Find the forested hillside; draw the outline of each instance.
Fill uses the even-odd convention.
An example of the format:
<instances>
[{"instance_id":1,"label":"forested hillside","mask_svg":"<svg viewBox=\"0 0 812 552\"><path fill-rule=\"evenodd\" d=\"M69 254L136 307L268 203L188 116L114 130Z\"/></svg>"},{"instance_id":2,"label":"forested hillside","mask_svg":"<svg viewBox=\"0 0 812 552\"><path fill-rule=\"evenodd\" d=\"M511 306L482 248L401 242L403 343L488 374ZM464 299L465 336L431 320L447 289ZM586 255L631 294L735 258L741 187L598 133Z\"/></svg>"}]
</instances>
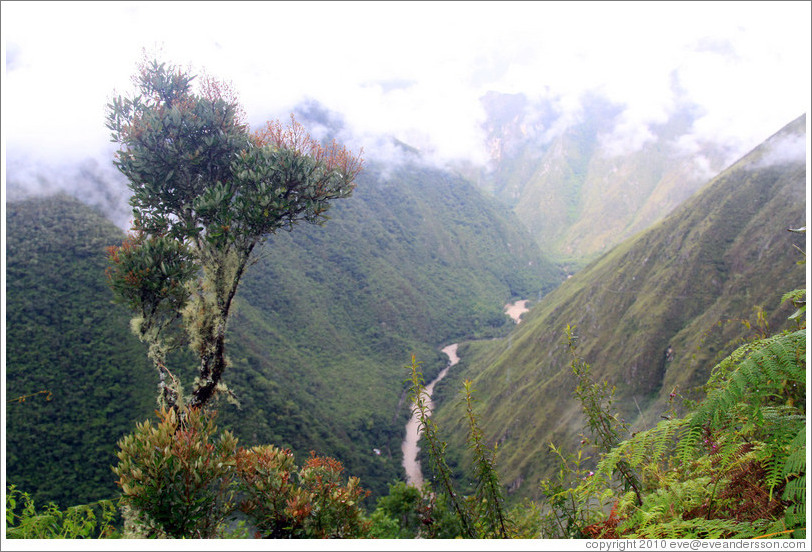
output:
<instances>
[{"instance_id":1,"label":"forested hillside","mask_svg":"<svg viewBox=\"0 0 812 552\"><path fill-rule=\"evenodd\" d=\"M792 307L779 305L783 293L804 286L804 269L796 264L801 256L793 244L803 248L803 238L786 230L805 226L805 117L799 118L721 174L659 224L620 245L571 278L531 309L522 322L506 339L466 343L460 346L461 368L442 381L437 392L441 406L435 415L437 423L453 434L451 441L452 459L462 464L465 430L458 421L462 415L455 399L465 378L473 380L481 406L480 417L487 440L499 443L499 467L504 483L515 496L539 496L538 482L559 466L548 448L551 441L571 452L578 445L584 425L581 406L572 395L575 386L563 330L568 324L576 327L579 355L593 367L595 377L617 387L616 408L638 429L654 424L666 409L671 395L697 399L712 367L744 338L783 329Z\"/></svg>"},{"instance_id":2,"label":"forested hillside","mask_svg":"<svg viewBox=\"0 0 812 552\"><path fill-rule=\"evenodd\" d=\"M64 505L84 503L113 495L115 487L110 467L115 461L113 444L139 421L150 415L155 405L156 382L139 340L129 331L129 312L114 303L105 279L105 247L122 239L124 233L95 210L66 195L53 196L7 204L6 297L6 375L7 394L6 473L8 482L32 493L40 504L53 500ZM21 402L14 399L37 393Z\"/></svg>"},{"instance_id":3,"label":"forested hillside","mask_svg":"<svg viewBox=\"0 0 812 552\"><path fill-rule=\"evenodd\" d=\"M264 443L289 446L303 459L312 450L338 458L376 494L386 492L386 484L401 478L400 440L408 408L402 367L413 351L425 359L427 373L439 370L444 361L437 349L450 340L501 335L512 325L501 310L510 298L536 296L555 287L562 276L542 255L512 214L464 180L437 170L412 167L384 173L373 166L364 171L353 197L336 205L324 227L303 226L275 235L263 248L238 293L228 349L233 365L225 379L241 405L239 409L223 400L218 405L220 426L232 429L245 445ZM157 375L146 359L146 349L129 331L126 311L114 303L105 282L105 247L120 243L125 235L97 213L65 195L8 204L8 396L12 398L46 389L54 393L51 402L38 395L21 404L8 404L8 482L33 493L38 502L54 500L65 506L111 496L117 490L111 470L115 441L155 408ZM179 357L174 368L190 377L195 361Z\"/></svg>"},{"instance_id":4,"label":"forested hillside","mask_svg":"<svg viewBox=\"0 0 812 552\"><path fill-rule=\"evenodd\" d=\"M325 227L304 227L273 237L260 255L261 261L247 273L234 316L231 357L235 365L228 382L244 408L223 407L223 422L245 440L289 445L304 454L313 449L332 453L368 486L381 493L386 483L402 477L400 442L408 411L402 367L413 351L426 359L426 372L435 374L446 362L439 350L443 344L466 337L489 337L508 330L512 323L504 316L503 305L512 297L534 296L555 286L561 276L539 253L531 238L521 230L510 212L483 196L470 183L437 170L408 168L383 176L374 167L361 175L354 197L336 204Z\"/></svg>"},{"instance_id":5,"label":"forested hillside","mask_svg":"<svg viewBox=\"0 0 812 552\"><path fill-rule=\"evenodd\" d=\"M480 175L479 182L513 209L544 250L556 260L570 265L572 271L661 219L698 190L708 179L722 170L728 154L722 145L694 141L692 127L702 112L690 104L680 105L668 119L632 132L622 119L623 107L597 96L584 96L579 116L564 121L554 105L534 102L521 94L511 95L491 93L482 99L489 116L485 128L490 140L492 163L491 170Z\"/></svg>"}]
</instances>

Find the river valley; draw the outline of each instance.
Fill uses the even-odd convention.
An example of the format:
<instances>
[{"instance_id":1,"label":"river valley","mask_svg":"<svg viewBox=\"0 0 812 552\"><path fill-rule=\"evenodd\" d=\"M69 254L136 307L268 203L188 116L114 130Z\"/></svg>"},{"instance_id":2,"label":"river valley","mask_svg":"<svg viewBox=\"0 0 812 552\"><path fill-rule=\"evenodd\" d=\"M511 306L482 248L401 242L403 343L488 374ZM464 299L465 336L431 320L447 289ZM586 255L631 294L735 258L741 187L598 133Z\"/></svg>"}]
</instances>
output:
<instances>
[{"instance_id":1,"label":"river valley","mask_svg":"<svg viewBox=\"0 0 812 552\"><path fill-rule=\"evenodd\" d=\"M412 405L413 410L412 415L406 426L405 435L402 445L403 459L403 465L406 475L407 484L420 488L424 482L420 462L417 458L420 448L418 444L422 431L418 413L414 412L414 405ZM454 343L441 350L449 359L448 365L438 375L435 379L425 386L425 393L428 412L430 414L434 406L431 397L435 385L446 376L450 368L457 364L460 360L457 354L458 344Z\"/></svg>"},{"instance_id":2,"label":"river valley","mask_svg":"<svg viewBox=\"0 0 812 552\"><path fill-rule=\"evenodd\" d=\"M406 481L408 485L420 488L424 481L420 462L417 458L420 448L418 444L422 432L419 416L414 409L414 404L412 404L412 415L405 427L405 435L402 444L403 460L402 464L406 474ZM435 385L446 376L450 368L456 365L460 359L457 354L458 344L454 343L445 347L441 350L449 359L448 365L438 374L436 378L426 385L424 390L428 414L430 415L434 405L431 399ZM529 310L527 306L528 300L522 300L514 303L505 305L505 312L517 324L521 322L521 315Z\"/></svg>"}]
</instances>

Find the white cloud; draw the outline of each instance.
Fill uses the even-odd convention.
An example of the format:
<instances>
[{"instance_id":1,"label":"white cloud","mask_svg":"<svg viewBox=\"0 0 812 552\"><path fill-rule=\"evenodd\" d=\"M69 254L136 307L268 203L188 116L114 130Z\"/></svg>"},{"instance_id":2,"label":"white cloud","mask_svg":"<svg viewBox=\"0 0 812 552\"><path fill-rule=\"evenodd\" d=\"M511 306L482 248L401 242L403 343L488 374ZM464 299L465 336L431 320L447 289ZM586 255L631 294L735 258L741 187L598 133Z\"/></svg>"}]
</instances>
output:
<instances>
[{"instance_id":1,"label":"white cloud","mask_svg":"<svg viewBox=\"0 0 812 552\"><path fill-rule=\"evenodd\" d=\"M9 65L3 79L3 133L8 143L47 159L69 160L105 152L104 105L114 90L126 91L142 47L161 45L166 59L233 81L253 123L284 116L307 96L344 115L348 128L375 145L377 134L389 134L432 153L437 159L462 158L483 161L485 153L480 126L484 113L478 99L489 90L524 93L531 101L546 99L562 111L545 139L579 117L581 97L586 92L598 93L626 108L610 138L615 147L637 148L646 142L650 125L664 120L679 101L693 101L706 111L684 143L712 140L733 143L741 154L808 108L810 93L810 4L793 2L700 3L574 2L417 2L288 2L2 3L3 34Z\"/></svg>"},{"instance_id":2,"label":"white cloud","mask_svg":"<svg viewBox=\"0 0 812 552\"><path fill-rule=\"evenodd\" d=\"M806 135L793 134L784 136L774 137L766 143L767 151L755 166L762 167L792 163L804 162L807 154Z\"/></svg>"}]
</instances>

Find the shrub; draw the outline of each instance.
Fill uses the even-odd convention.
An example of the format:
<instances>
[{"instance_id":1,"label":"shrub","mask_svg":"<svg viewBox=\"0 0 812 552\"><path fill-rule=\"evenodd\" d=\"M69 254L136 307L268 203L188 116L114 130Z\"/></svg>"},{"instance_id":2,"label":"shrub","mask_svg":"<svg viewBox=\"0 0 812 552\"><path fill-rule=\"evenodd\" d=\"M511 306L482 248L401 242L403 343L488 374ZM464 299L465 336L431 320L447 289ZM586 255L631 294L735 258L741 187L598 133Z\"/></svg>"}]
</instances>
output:
<instances>
[{"instance_id":1,"label":"shrub","mask_svg":"<svg viewBox=\"0 0 812 552\"><path fill-rule=\"evenodd\" d=\"M119 535L112 524L117 514L115 503L108 499L85 505L73 506L62 512L55 503L51 502L44 511L37 512L33 500L30 495L17 489L15 485L9 485L6 495L6 536L10 539L26 538L43 539L58 538L62 539L95 538L113 538Z\"/></svg>"},{"instance_id":2,"label":"shrub","mask_svg":"<svg viewBox=\"0 0 812 552\"><path fill-rule=\"evenodd\" d=\"M302 468L297 468L291 451L267 445L247 449L237 446L237 440L228 430L218 436L213 413L193 408L160 410L157 425L147 421L137 425L136 431L119 441L118 465L112 469L119 477L118 483L122 490L122 507L128 536L187 538L211 538L232 535L227 526L241 512L246 515L255 535L267 538L358 538L368 534L369 523L364 520L360 503L369 493L361 488L359 478L351 477L345 480L341 463L332 458L316 456L314 452Z\"/></svg>"},{"instance_id":3,"label":"shrub","mask_svg":"<svg viewBox=\"0 0 812 552\"><path fill-rule=\"evenodd\" d=\"M370 493L360 488L360 480L352 475L344 484L342 474L344 469L341 463L333 458L316 456L312 451L311 456L298 473L300 485L290 501L293 517L297 524L292 536L298 536L308 538L358 538L364 536L368 530L368 525L363 519L363 513L358 503Z\"/></svg>"},{"instance_id":4,"label":"shrub","mask_svg":"<svg viewBox=\"0 0 812 552\"><path fill-rule=\"evenodd\" d=\"M215 441L216 428L213 417L197 409L176 411L163 409L159 413L160 422L154 425L148 421L138 424L135 432L119 441L118 464L113 470L119 477L118 484L121 488L123 505L128 507L127 524L132 531L134 523L149 536L167 536L177 538L210 538L216 536L221 523L233 509L234 492L232 486L237 439L227 430Z\"/></svg>"}]
</instances>

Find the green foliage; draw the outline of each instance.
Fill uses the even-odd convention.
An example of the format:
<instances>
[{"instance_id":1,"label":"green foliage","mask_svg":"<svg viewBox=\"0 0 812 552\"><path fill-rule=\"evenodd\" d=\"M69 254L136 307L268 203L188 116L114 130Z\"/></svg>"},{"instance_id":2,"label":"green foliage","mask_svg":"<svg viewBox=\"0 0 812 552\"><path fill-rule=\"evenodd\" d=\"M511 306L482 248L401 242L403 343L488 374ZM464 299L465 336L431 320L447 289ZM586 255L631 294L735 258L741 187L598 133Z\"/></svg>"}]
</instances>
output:
<instances>
[{"instance_id":1,"label":"green foliage","mask_svg":"<svg viewBox=\"0 0 812 552\"><path fill-rule=\"evenodd\" d=\"M553 287L561 278L508 213L463 179L438 170L412 166L399 168L386 175L373 165L359 175L359 187L348 200L336 203L324 228L305 224L295 232L280 232L259 249L253 267L246 272L229 321L229 357L233 367L228 383L243 408L220 404L218 424L232 431L246 446L273 442L304 458L311 449L337 458L378 497L387 493L387 483L401 476L399 452L407 411L399 365L413 351L426 360L427 377L439 371L445 363L435 346L464 336L488 337L502 334L513 326L501 309L511 296L532 297ZM124 241L125 235L95 211L64 195L8 204L7 382L10 397L51 389L53 401L32 400L7 406L9 475L41 504L53 500L62 506L113 496L116 489L110 470L115 442L154 410L156 377L137 338L130 332L126 306L109 304L112 296L104 278L106 246ZM183 347L168 355L164 382L192 382L197 372L193 353ZM351 393L357 400L342 400Z\"/></svg>"},{"instance_id":2,"label":"green foliage","mask_svg":"<svg viewBox=\"0 0 812 552\"><path fill-rule=\"evenodd\" d=\"M369 528L363 518L363 511L360 507L360 501L369 494L359 487L360 479L351 476L345 484L341 473L345 470L339 461L331 458L319 457L311 452L311 456L298 473L299 487L298 492L288 501L294 522L292 536L307 538L358 538L364 536Z\"/></svg>"},{"instance_id":3,"label":"green foliage","mask_svg":"<svg viewBox=\"0 0 812 552\"><path fill-rule=\"evenodd\" d=\"M386 174L374 163L358 176L358 188L348 200L335 203L325 227L303 226L295 232L277 234L258 250L256 264L245 274L229 325L229 356L234 366L228 384L241 403L242 410L220 407L220 422L249 444L269 442L292 449L298 458L313 449L340 459L350 472L360 477L376 498L387 493L387 483L402 476L399 453L408 407L399 365L413 353L423 360L428 380L446 364L436 345L467 337L488 337L506 333L513 325L501 309L513 294L532 297L553 286L558 277L526 235L516 229L514 219L464 180L427 167L403 167Z\"/></svg>"},{"instance_id":4,"label":"green foliage","mask_svg":"<svg viewBox=\"0 0 812 552\"><path fill-rule=\"evenodd\" d=\"M533 513L537 524L532 519L526 523L543 538L587 538L585 528L598 519L598 513L589 501L583 502L579 487L584 478L591 477L595 474L581 465L590 459L584 456L582 450L575 454L565 454L551 442L550 449L560 462L559 468L554 477L542 480L540 486L542 493L541 509Z\"/></svg>"},{"instance_id":5,"label":"green foliage","mask_svg":"<svg viewBox=\"0 0 812 552\"><path fill-rule=\"evenodd\" d=\"M447 499L451 510L455 515L459 524L460 534L463 538L509 538L516 533L505 511L503 493L495 463L496 447L492 449L486 446L473 406L474 401L470 382L466 382L463 389L463 399L466 409L466 417L469 427L468 439L474 462L473 477L476 482L476 493L472 496L461 496L454 488L453 476L446 459L446 443L439 439L437 426L431 419L427 404L422 375L419 369L419 365L413 354L410 368L411 374L411 391L410 398L419 417L422 434L428 445L428 453L433 462L435 473L444 492L441 496Z\"/></svg>"},{"instance_id":6,"label":"green foliage","mask_svg":"<svg viewBox=\"0 0 812 552\"><path fill-rule=\"evenodd\" d=\"M112 469L119 478L117 483L121 487L123 504L131 509L134 514L133 522L148 536L165 535L174 538L210 538L216 536L221 524L233 509L234 493L232 489L234 456L236 451L237 441L228 431L215 440L216 427L213 419L197 409L186 410L180 413L172 409L160 411L157 425L146 421L137 425L135 432L119 441L118 464Z\"/></svg>"},{"instance_id":7,"label":"green foliage","mask_svg":"<svg viewBox=\"0 0 812 552\"><path fill-rule=\"evenodd\" d=\"M620 442L623 434L628 431L628 424L620 418L617 413L613 412L613 404L615 392L615 388L610 388L607 381L596 382L591 379L591 366L576 356L577 338L574 327L568 325L565 329L566 342L571 356L571 366L577 382L574 394L580 403L586 417L587 426L593 437L595 446L599 453L607 453ZM638 503L642 502L640 495L640 482L632 467L627 462L620 460L613 465L613 473L619 474L623 481L625 491L631 489L637 497Z\"/></svg>"},{"instance_id":8,"label":"green foliage","mask_svg":"<svg viewBox=\"0 0 812 552\"><path fill-rule=\"evenodd\" d=\"M474 475L477 482L477 491L473 499L473 506L477 513L476 517L479 521L478 533L486 538L508 538L508 532L506 516L504 510L504 498L496 467L496 458L497 446L491 449L486 446L483 434L478 425L477 418L473 406L474 400L470 381L465 380L463 391L467 419L469 424L469 447L473 455Z\"/></svg>"},{"instance_id":9,"label":"green foliage","mask_svg":"<svg viewBox=\"0 0 812 552\"><path fill-rule=\"evenodd\" d=\"M360 502L369 493L360 488L358 478L350 477L345 484L342 474L345 468L333 458L318 457L313 452L304 466L297 470L291 451L264 445L247 450L241 449L237 456L237 468L240 479L239 487L243 496L239 508L249 519L264 538L360 538L367 534L369 524L364 520Z\"/></svg>"},{"instance_id":10,"label":"green foliage","mask_svg":"<svg viewBox=\"0 0 812 552\"><path fill-rule=\"evenodd\" d=\"M635 538L737 538L805 536L806 380L806 334L804 329L754 341L736 350L715 367L707 398L685 417L668 417L651 429L637 433L615 445L602 456L594 471L574 488L562 490L547 481L542 488L555 490L548 499L556 519L564 518L570 523L561 525L560 536L584 535L593 537L620 536ZM641 475L637 488L627 492L615 488L615 477L621 465ZM611 514L597 521L586 515L592 503L611 508Z\"/></svg>"},{"instance_id":11,"label":"green foliage","mask_svg":"<svg viewBox=\"0 0 812 552\"><path fill-rule=\"evenodd\" d=\"M431 419L427 401L427 396L424 392L424 382L422 374L419 370L419 363L413 354L410 367L411 375L410 401L414 404L414 409L419 415L421 432L428 445L428 452L433 461L434 468L443 490L449 498L462 527L462 535L466 538L477 538L477 534L471 518L471 513L462 499L454 490L451 471L445 459L445 453L446 443L439 439L437 426Z\"/></svg>"},{"instance_id":12,"label":"green foliage","mask_svg":"<svg viewBox=\"0 0 812 552\"><path fill-rule=\"evenodd\" d=\"M787 483L781 498L788 506L785 511L784 518L784 524L792 534L792 538L805 538L806 534L806 473L805 475L807 449L806 444L806 433L805 428L800 431L789 445L789 452L784 463L782 476Z\"/></svg>"},{"instance_id":13,"label":"green foliage","mask_svg":"<svg viewBox=\"0 0 812 552\"><path fill-rule=\"evenodd\" d=\"M378 499L376 508L370 518L372 522L372 531L371 535L375 538L415 538L422 535L423 520L427 519L422 511L425 501L425 492L417 487L408 485L404 482L399 482L395 484L389 484L389 490L388 494Z\"/></svg>"},{"instance_id":14,"label":"green foliage","mask_svg":"<svg viewBox=\"0 0 812 552\"><path fill-rule=\"evenodd\" d=\"M575 335L570 325L565 331L573 369L580 382L574 392L586 414L589 427L604 447L596 468L574 488L571 482L579 470L570 468L559 451L553 447L563 464L557 481L545 480L542 485L552 512L545 517L568 522L559 524L559 536L655 538L739 538L788 537L805 538L806 462L806 334L804 322L798 330L753 340L740 347L715 366L706 385L707 397L684 417L675 417L672 408L655 427L635 433L621 442L614 442L627 426L608 412L605 389L589 381L589 366L575 357ZM595 522L589 517L595 504L611 508L609 516ZM804 291L785 294L781 301L804 299ZM614 487L618 472L627 483L623 491ZM762 311L758 308L761 327L766 328ZM629 483L630 472L642 475ZM569 489L560 483L570 480ZM674 400L676 389L669 396Z\"/></svg>"},{"instance_id":15,"label":"green foliage","mask_svg":"<svg viewBox=\"0 0 812 552\"><path fill-rule=\"evenodd\" d=\"M757 321L748 327L739 322L719 325L719 321L758 318L753 305L775 306L786 289L803 288L804 272L790 253L804 241L783 228L804 225L805 169L803 162L765 167L758 162L769 143L714 179L661 222L609 251L539 301L507 338L460 345L465 362L436 389L440 399L444 388L456 388L469 378L482 395L481 426L487 438L500 444L500 475L509 490L505 498L513 506L525 498L540 499L538 481L553 476L559 467L556 458L548 452L548 443L555 442L568 454L575 453L585 419L578 405L560 398L570 394L577 384L562 333L567 323L577 327L581 335L577 353L592 366L593 379L616 388L613 408L635 431L656 425L664 411L672 408L669 395L676 390L688 401L698 400L714 366L761 329ZM449 463L465 463L467 427L457 415L451 401L440 401L432 417L447 430ZM774 333L796 324L786 318L799 308L787 305L779 309L767 309L764 319ZM776 135L785 137L804 136L803 118ZM691 405L674 403L674 415L683 416Z\"/></svg>"},{"instance_id":16,"label":"green foliage","mask_svg":"<svg viewBox=\"0 0 812 552\"><path fill-rule=\"evenodd\" d=\"M724 428L731 432L759 441L765 453L762 459L768 472L766 483L771 497L776 486L784 481L784 468L791 450L790 443L797 439L798 433L805 432L806 330L799 330L758 341L748 346L748 354L733 367L727 362L720 363L716 370L724 372L723 384L713 390L692 415L686 437L681 442L681 453L684 459L697 447L700 437L709 432L709 428ZM720 461L727 463L728 459L725 454ZM721 450L729 454L731 450Z\"/></svg>"},{"instance_id":17,"label":"green foliage","mask_svg":"<svg viewBox=\"0 0 812 552\"><path fill-rule=\"evenodd\" d=\"M126 534L131 537L221 538L247 535L246 522L235 517L241 511L256 535L268 538L358 538L366 535L369 527L359 503L367 496L356 477L343 478L344 469L340 462L328 457L311 456L301 468L297 468L291 451L267 445L247 449L237 446L237 440L228 430L218 435L213 415L203 409L163 409L156 424L148 421L138 424L136 431L119 441L119 463L112 469L119 477Z\"/></svg>"},{"instance_id":18,"label":"green foliage","mask_svg":"<svg viewBox=\"0 0 812 552\"><path fill-rule=\"evenodd\" d=\"M127 309L111 303L112 296L104 280L105 246L122 239L122 232L95 210L67 196L57 195L6 204L6 341L4 373L9 402L5 406L6 473L9 481L26 490L37 504L56 503L60 508L112 498L117 490L109 467L114 461L114 443L151 412L155 394L143 348L129 330ZM14 397L27 397L23 403Z\"/></svg>"},{"instance_id":19,"label":"green foliage","mask_svg":"<svg viewBox=\"0 0 812 552\"><path fill-rule=\"evenodd\" d=\"M100 538L117 538L119 535L113 524L117 516L116 504L109 500L103 500L90 504L70 507L63 511L53 502L49 503L45 510L37 512L34 501L28 493L18 490L15 485L9 485L6 494L6 536L10 539L77 539Z\"/></svg>"},{"instance_id":20,"label":"green foliage","mask_svg":"<svg viewBox=\"0 0 812 552\"><path fill-rule=\"evenodd\" d=\"M239 509L252 518L258 531L270 538L283 537L292 526L291 516L287 511L289 498L293 495L296 468L293 455L290 451L267 445L238 450L235 460L235 467L239 478L242 495Z\"/></svg>"},{"instance_id":21,"label":"green foliage","mask_svg":"<svg viewBox=\"0 0 812 552\"><path fill-rule=\"evenodd\" d=\"M269 235L300 222L322 223L332 200L349 196L363 162L335 143L326 148L310 137L294 119L288 129L276 122L253 134L241 120L241 108L227 85L205 78L198 94L192 90L194 76L156 61L144 63L136 77L139 92L131 97L118 96L108 106L107 124L113 141L120 145L114 165L127 177L132 196L134 237L119 248L110 249L108 276L112 290L137 313L133 329L150 347L150 355L161 376L161 404L180 406L184 400L179 386L165 365L165 352L172 348L164 334L168 326L183 315L183 329L200 362L190 401L191 406L205 405L222 388L220 381L228 363L225 353L226 328L234 296L255 247Z\"/></svg>"},{"instance_id":22,"label":"green foliage","mask_svg":"<svg viewBox=\"0 0 812 552\"><path fill-rule=\"evenodd\" d=\"M124 241L121 247L108 247L111 265L107 268L107 276L116 297L146 320L157 320L162 315L170 317L168 324L176 317L187 301L189 293L184 284L197 273L198 267L189 262L190 255L185 244L160 236L147 236L141 231Z\"/></svg>"},{"instance_id":23,"label":"green foliage","mask_svg":"<svg viewBox=\"0 0 812 552\"><path fill-rule=\"evenodd\" d=\"M374 538L408 539L417 538L448 539L462 536L459 518L452 509L450 501L445 493L438 493L433 490L430 483L426 482L420 489L402 482L389 485L389 493L378 499L376 508L369 517L371 525L369 537Z\"/></svg>"}]
</instances>

